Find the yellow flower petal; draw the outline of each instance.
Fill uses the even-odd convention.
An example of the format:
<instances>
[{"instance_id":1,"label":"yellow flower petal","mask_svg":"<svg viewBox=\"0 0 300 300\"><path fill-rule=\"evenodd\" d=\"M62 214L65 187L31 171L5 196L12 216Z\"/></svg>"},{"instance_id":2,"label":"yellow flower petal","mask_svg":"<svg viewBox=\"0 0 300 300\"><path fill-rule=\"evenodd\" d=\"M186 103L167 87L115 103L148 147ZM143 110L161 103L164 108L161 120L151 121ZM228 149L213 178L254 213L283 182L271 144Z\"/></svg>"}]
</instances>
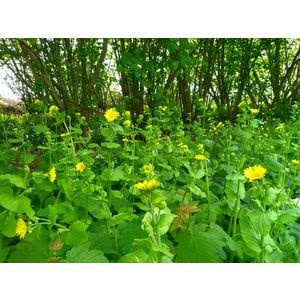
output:
<instances>
[{"instance_id":1,"label":"yellow flower petal","mask_svg":"<svg viewBox=\"0 0 300 300\"><path fill-rule=\"evenodd\" d=\"M244 176L247 178L251 181L259 179L262 179L264 177L267 170L263 167L259 165L254 165L256 166L246 168L244 171Z\"/></svg>"},{"instance_id":2,"label":"yellow flower petal","mask_svg":"<svg viewBox=\"0 0 300 300\"><path fill-rule=\"evenodd\" d=\"M117 119L120 115L118 111L114 108L110 108L112 109L108 109L105 113L104 116L108 122L112 122Z\"/></svg>"},{"instance_id":3,"label":"yellow flower petal","mask_svg":"<svg viewBox=\"0 0 300 300\"><path fill-rule=\"evenodd\" d=\"M16 233L17 237L18 235L20 239L24 239L25 235L27 231L27 226L23 219L21 218L19 218L17 222Z\"/></svg>"}]
</instances>

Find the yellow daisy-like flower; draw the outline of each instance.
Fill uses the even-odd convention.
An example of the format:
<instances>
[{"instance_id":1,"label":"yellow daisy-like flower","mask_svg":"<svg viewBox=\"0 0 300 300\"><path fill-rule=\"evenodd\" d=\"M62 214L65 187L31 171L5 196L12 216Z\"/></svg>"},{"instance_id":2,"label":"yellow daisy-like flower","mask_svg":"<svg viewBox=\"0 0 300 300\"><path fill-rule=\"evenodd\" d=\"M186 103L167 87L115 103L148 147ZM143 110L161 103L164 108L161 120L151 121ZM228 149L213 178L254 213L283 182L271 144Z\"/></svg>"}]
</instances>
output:
<instances>
[{"instance_id":1,"label":"yellow daisy-like flower","mask_svg":"<svg viewBox=\"0 0 300 300\"><path fill-rule=\"evenodd\" d=\"M295 165L299 165L300 161L295 159L294 159L290 161L293 163L291 164Z\"/></svg>"},{"instance_id":2,"label":"yellow daisy-like flower","mask_svg":"<svg viewBox=\"0 0 300 300\"><path fill-rule=\"evenodd\" d=\"M56 105L52 105L51 107L50 105L49 112L52 116L53 115L56 114L59 110L59 109Z\"/></svg>"},{"instance_id":3,"label":"yellow daisy-like flower","mask_svg":"<svg viewBox=\"0 0 300 300\"><path fill-rule=\"evenodd\" d=\"M251 110L250 108L250 112L253 114L255 114L259 113L259 109L252 108Z\"/></svg>"},{"instance_id":4,"label":"yellow daisy-like flower","mask_svg":"<svg viewBox=\"0 0 300 300\"><path fill-rule=\"evenodd\" d=\"M131 120L125 120L123 123L123 125L127 127L131 126L132 123Z\"/></svg>"},{"instance_id":5,"label":"yellow daisy-like flower","mask_svg":"<svg viewBox=\"0 0 300 300\"><path fill-rule=\"evenodd\" d=\"M54 183L53 182L55 181L56 177L56 171L55 167L52 167L49 171L48 175L50 182Z\"/></svg>"},{"instance_id":6,"label":"yellow daisy-like flower","mask_svg":"<svg viewBox=\"0 0 300 300\"><path fill-rule=\"evenodd\" d=\"M118 111L114 108L110 108L112 109L108 109L105 113L104 116L108 122L112 122L117 119L120 115Z\"/></svg>"},{"instance_id":7,"label":"yellow daisy-like flower","mask_svg":"<svg viewBox=\"0 0 300 300\"><path fill-rule=\"evenodd\" d=\"M134 187L140 190L144 191L148 191L153 189L154 188L159 186L160 184L156 179L153 179L149 180L145 180L142 182L140 182L134 185Z\"/></svg>"},{"instance_id":8,"label":"yellow daisy-like flower","mask_svg":"<svg viewBox=\"0 0 300 300\"><path fill-rule=\"evenodd\" d=\"M208 158L204 155L200 154L196 155L193 157L197 160L202 161L207 159Z\"/></svg>"},{"instance_id":9,"label":"yellow daisy-like flower","mask_svg":"<svg viewBox=\"0 0 300 300\"><path fill-rule=\"evenodd\" d=\"M75 166L76 170L80 172L80 173L83 172L83 171L86 167L83 162L78 162Z\"/></svg>"},{"instance_id":10,"label":"yellow daisy-like flower","mask_svg":"<svg viewBox=\"0 0 300 300\"><path fill-rule=\"evenodd\" d=\"M23 219L21 218L19 218L17 222L16 233L17 237L18 235L20 239L24 239L25 235L27 231L27 226Z\"/></svg>"},{"instance_id":11,"label":"yellow daisy-like flower","mask_svg":"<svg viewBox=\"0 0 300 300\"><path fill-rule=\"evenodd\" d=\"M250 180L251 181L259 179L262 179L264 177L267 170L263 167L260 165L254 165L256 166L246 168L244 171L244 176Z\"/></svg>"}]
</instances>

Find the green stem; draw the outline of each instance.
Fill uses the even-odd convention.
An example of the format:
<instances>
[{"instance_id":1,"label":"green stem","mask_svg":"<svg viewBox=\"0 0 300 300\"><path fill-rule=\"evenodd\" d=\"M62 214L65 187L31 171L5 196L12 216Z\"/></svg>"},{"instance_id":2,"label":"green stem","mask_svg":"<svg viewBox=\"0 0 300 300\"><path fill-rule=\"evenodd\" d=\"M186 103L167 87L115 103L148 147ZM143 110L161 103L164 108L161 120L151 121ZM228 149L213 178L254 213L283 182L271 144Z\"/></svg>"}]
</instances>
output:
<instances>
[{"instance_id":1,"label":"green stem","mask_svg":"<svg viewBox=\"0 0 300 300\"><path fill-rule=\"evenodd\" d=\"M261 252L259 257L259 261L260 263L264 263L265 261L265 251L264 242L264 238L265 237L261 236L260 245L262 251Z\"/></svg>"},{"instance_id":2,"label":"green stem","mask_svg":"<svg viewBox=\"0 0 300 300\"><path fill-rule=\"evenodd\" d=\"M69 135L72 149L73 157L77 156L76 155L76 153L73 139L71 135L71 132L65 122L64 120L63 123L67 132ZM71 129L71 125L70 123L70 127Z\"/></svg>"},{"instance_id":3,"label":"green stem","mask_svg":"<svg viewBox=\"0 0 300 300\"><path fill-rule=\"evenodd\" d=\"M208 172L207 161L205 161L205 165L206 179L206 189L208 204L208 218L210 217L211 201L209 186L209 179Z\"/></svg>"}]
</instances>

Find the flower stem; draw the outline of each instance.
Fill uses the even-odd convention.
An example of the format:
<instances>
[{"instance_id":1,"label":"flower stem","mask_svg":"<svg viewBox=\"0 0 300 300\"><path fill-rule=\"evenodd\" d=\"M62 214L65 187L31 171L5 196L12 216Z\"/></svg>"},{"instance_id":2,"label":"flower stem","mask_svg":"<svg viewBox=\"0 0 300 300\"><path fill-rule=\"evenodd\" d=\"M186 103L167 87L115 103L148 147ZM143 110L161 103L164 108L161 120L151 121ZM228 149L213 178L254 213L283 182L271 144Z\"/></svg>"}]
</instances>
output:
<instances>
[{"instance_id":1,"label":"flower stem","mask_svg":"<svg viewBox=\"0 0 300 300\"><path fill-rule=\"evenodd\" d=\"M206 179L206 189L208 204L208 218L210 217L211 201L209 186L210 182L209 184L208 168L207 165L207 161L205 161L205 165Z\"/></svg>"}]
</instances>

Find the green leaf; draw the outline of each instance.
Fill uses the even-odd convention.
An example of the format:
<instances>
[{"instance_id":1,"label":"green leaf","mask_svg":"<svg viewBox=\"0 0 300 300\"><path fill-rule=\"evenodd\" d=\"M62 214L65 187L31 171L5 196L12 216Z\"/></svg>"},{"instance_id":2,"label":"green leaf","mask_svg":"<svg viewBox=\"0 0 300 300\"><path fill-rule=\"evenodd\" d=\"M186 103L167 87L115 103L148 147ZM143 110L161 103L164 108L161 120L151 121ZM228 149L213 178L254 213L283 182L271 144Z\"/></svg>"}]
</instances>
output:
<instances>
[{"instance_id":1,"label":"green leaf","mask_svg":"<svg viewBox=\"0 0 300 300\"><path fill-rule=\"evenodd\" d=\"M101 250L94 250L96 249L89 250L90 248L90 242L82 244L81 244L74 247L66 253L66 262L73 263L104 263L108 262L108 259L106 258Z\"/></svg>"},{"instance_id":2,"label":"green leaf","mask_svg":"<svg viewBox=\"0 0 300 300\"><path fill-rule=\"evenodd\" d=\"M177 251L176 262L191 263L210 263L221 262L220 258L216 252L214 245L208 241L206 237L205 237L200 233L182 232L175 238L178 242Z\"/></svg>"},{"instance_id":3,"label":"green leaf","mask_svg":"<svg viewBox=\"0 0 300 300\"><path fill-rule=\"evenodd\" d=\"M226 198L226 200L231 210L232 209L233 209L237 200L244 199L245 197L246 196L244 183L240 181L240 178L232 180L227 180L225 188ZM226 179L228 177L227 175Z\"/></svg>"},{"instance_id":4,"label":"green leaf","mask_svg":"<svg viewBox=\"0 0 300 300\"><path fill-rule=\"evenodd\" d=\"M5 262L6 260L7 254L8 256L9 248L6 246L2 244L4 244L3 242L3 238L0 234L0 263Z\"/></svg>"},{"instance_id":5,"label":"green leaf","mask_svg":"<svg viewBox=\"0 0 300 300\"><path fill-rule=\"evenodd\" d=\"M195 174L193 172L193 176L195 179L199 179L203 178L204 174L205 176L205 171L201 169L202 170L198 170Z\"/></svg>"},{"instance_id":6,"label":"green leaf","mask_svg":"<svg viewBox=\"0 0 300 300\"><path fill-rule=\"evenodd\" d=\"M134 214L132 213L128 213L124 212L126 213L120 213L116 215L113 216L111 220L111 224L113 225L117 225L128 221L132 221L134 219L138 217Z\"/></svg>"},{"instance_id":7,"label":"green leaf","mask_svg":"<svg viewBox=\"0 0 300 300\"><path fill-rule=\"evenodd\" d=\"M280 171L284 170L284 166L280 163L277 161L277 157L275 156L267 156L264 161L264 164L267 169L268 170L276 172L280 172Z\"/></svg>"},{"instance_id":8,"label":"green leaf","mask_svg":"<svg viewBox=\"0 0 300 300\"><path fill-rule=\"evenodd\" d=\"M68 232L64 232L63 235L63 237L65 244L74 246L82 243L87 242L88 238L88 233L87 235L86 229L89 226L78 220L71 225Z\"/></svg>"},{"instance_id":9,"label":"green leaf","mask_svg":"<svg viewBox=\"0 0 300 300\"><path fill-rule=\"evenodd\" d=\"M248 214L248 216L256 231L263 237L265 237L269 232L271 228L272 222L276 219L276 215L277 216L275 212L265 212L258 210L253 210L255 211L250 211Z\"/></svg>"},{"instance_id":10,"label":"green leaf","mask_svg":"<svg viewBox=\"0 0 300 300\"><path fill-rule=\"evenodd\" d=\"M147 263L148 261L148 254L146 253L141 249L138 249L134 251L123 256L119 259L119 263Z\"/></svg>"},{"instance_id":11,"label":"green leaf","mask_svg":"<svg viewBox=\"0 0 300 300\"><path fill-rule=\"evenodd\" d=\"M25 154L22 154L20 158L23 163L23 164L27 164L27 165L31 163L35 160L36 156L32 154L28 153L23 153Z\"/></svg>"},{"instance_id":12,"label":"green leaf","mask_svg":"<svg viewBox=\"0 0 300 300\"><path fill-rule=\"evenodd\" d=\"M25 236L25 240L19 241L16 248L9 257L8 260L9 263L43 263L47 262L50 255L48 247L49 241L49 233L47 229L43 227L39 226L39 227L35 229L32 233Z\"/></svg>"},{"instance_id":13,"label":"green leaf","mask_svg":"<svg viewBox=\"0 0 300 300\"><path fill-rule=\"evenodd\" d=\"M112 170L112 171L109 178L112 181L117 181L124 180L124 173L123 168L124 167L120 166L116 168Z\"/></svg>"},{"instance_id":14,"label":"green leaf","mask_svg":"<svg viewBox=\"0 0 300 300\"><path fill-rule=\"evenodd\" d=\"M38 134L43 133L49 131L48 127L43 125L36 125L38 126L33 126L32 129L34 132Z\"/></svg>"},{"instance_id":15,"label":"green leaf","mask_svg":"<svg viewBox=\"0 0 300 300\"><path fill-rule=\"evenodd\" d=\"M58 184L63 190L68 200L72 200L73 198L73 190L74 192L73 181L69 178L64 178L59 180L58 179Z\"/></svg>"},{"instance_id":16,"label":"green leaf","mask_svg":"<svg viewBox=\"0 0 300 300\"><path fill-rule=\"evenodd\" d=\"M122 223L118 225L119 235L119 239L118 244L120 253L124 255L125 254L133 251L134 250L133 243L135 239L139 239L144 238L147 236L141 228L140 223L138 220L134 220L131 222Z\"/></svg>"},{"instance_id":17,"label":"green leaf","mask_svg":"<svg viewBox=\"0 0 300 300\"><path fill-rule=\"evenodd\" d=\"M17 222L15 218L15 214L8 211L5 211L0 214L0 229L3 234L4 235L8 237L12 237L16 236L16 232Z\"/></svg>"},{"instance_id":18,"label":"green leaf","mask_svg":"<svg viewBox=\"0 0 300 300\"><path fill-rule=\"evenodd\" d=\"M285 210L280 213L276 222L276 223L281 224L290 224L294 222L300 217L300 209L299 207L295 207L295 208Z\"/></svg>"},{"instance_id":19,"label":"green leaf","mask_svg":"<svg viewBox=\"0 0 300 300\"><path fill-rule=\"evenodd\" d=\"M275 204L276 199L280 192L281 191L272 187L270 187L266 192L265 194L264 201L267 204Z\"/></svg>"},{"instance_id":20,"label":"green leaf","mask_svg":"<svg viewBox=\"0 0 300 300\"><path fill-rule=\"evenodd\" d=\"M247 209L242 209L240 213L240 226L242 237L244 241L247 246L248 247L257 254L261 252L262 250L260 245L261 237L260 233L256 230L249 217L248 216L249 210Z\"/></svg>"},{"instance_id":21,"label":"green leaf","mask_svg":"<svg viewBox=\"0 0 300 300\"><path fill-rule=\"evenodd\" d=\"M19 213L26 213L29 217L33 217L35 213L35 211L31 208L30 201L27 197L23 196L18 197L8 193L1 193L1 190L0 193L0 205L1 205L5 208L11 211Z\"/></svg>"},{"instance_id":22,"label":"green leaf","mask_svg":"<svg viewBox=\"0 0 300 300\"><path fill-rule=\"evenodd\" d=\"M120 147L120 144L113 142L105 142L101 143L101 146L109 149L116 149Z\"/></svg>"},{"instance_id":23,"label":"green leaf","mask_svg":"<svg viewBox=\"0 0 300 300\"><path fill-rule=\"evenodd\" d=\"M25 189L27 186L25 180L21 177L17 175L7 174L3 175L0 175L0 179L5 179L7 180L12 184L20 188L21 188Z\"/></svg>"},{"instance_id":24,"label":"green leaf","mask_svg":"<svg viewBox=\"0 0 300 300\"><path fill-rule=\"evenodd\" d=\"M38 216L48 218L53 224L56 223L57 217L57 212L56 207L52 205L48 205L46 208L42 209L40 209L37 213Z\"/></svg>"},{"instance_id":25,"label":"green leaf","mask_svg":"<svg viewBox=\"0 0 300 300\"><path fill-rule=\"evenodd\" d=\"M161 236L167 233L170 227L172 222L176 216L177 215L171 214L164 214L162 215L161 215L158 223L157 226L159 233L160 237Z\"/></svg>"},{"instance_id":26,"label":"green leaf","mask_svg":"<svg viewBox=\"0 0 300 300\"><path fill-rule=\"evenodd\" d=\"M192 184L189 186L189 190L194 194L201 197L202 198L206 198L206 195L200 188L193 184Z\"/></svg>"},{"instance_id":27,"label":"green leaf","mask_svg":"<svg viewBox=\"0 0 300 300\"><path fill-rule=\"evenodd\" d=\"M115 190L111 190L111 193L112 197L120 199L124 198L123 197L123 193L121 191Z\"/></svg>"}]
</instances>

